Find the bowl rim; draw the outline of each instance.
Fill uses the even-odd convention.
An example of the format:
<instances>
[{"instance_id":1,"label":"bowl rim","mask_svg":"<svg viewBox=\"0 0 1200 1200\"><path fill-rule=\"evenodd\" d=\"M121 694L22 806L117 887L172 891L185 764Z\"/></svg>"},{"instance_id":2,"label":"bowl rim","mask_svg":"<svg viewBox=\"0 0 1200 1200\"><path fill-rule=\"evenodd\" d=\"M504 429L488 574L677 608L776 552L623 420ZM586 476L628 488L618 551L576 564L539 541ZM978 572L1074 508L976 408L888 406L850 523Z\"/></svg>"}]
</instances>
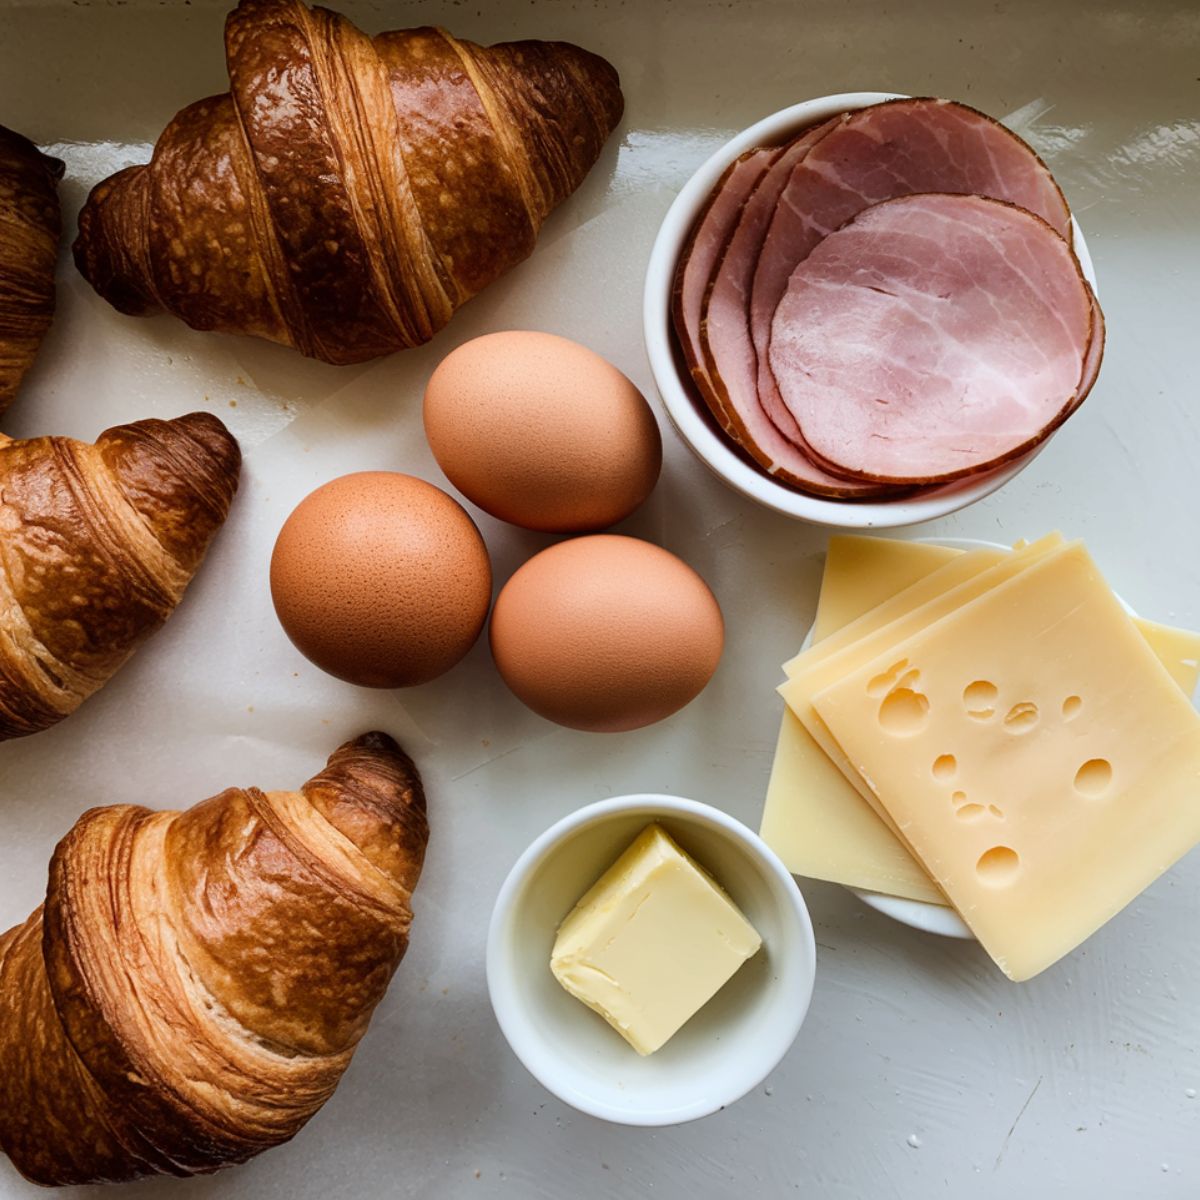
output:
<instances>
[{"instance_id":1,"label":"bowl rim","mask_svg":"<svg viewBox=\"0 0 1200 1200\"><path fill-rule=\"evenodd\" d=\"M863 529L894 528L940 518L987 497L1020 473L1050 442L1057 430L1024 456L989 473L977 481L963 480L912 500L848 502L808 495L777 483L740 456L700 411L689 384L681 377L672 348L671 298L676 264L699 210L729 163L750 148L780 140L806 126L846 111L893 99L909 98L904 93L860 91L814 97L769 114L729 139L700 165L677 194L658 229L648 262L643 289L643 337L651 372L672 424L693 453L728 486L760 504L786 516L829 527ZM1072 213L1071 220L1073 248L1093 292L1099 296L1092 260L1081 228Z\"/></svg>"},{"instance_id":2,"label":"bowl rim","mask_svg":"<svg viewBox=\"0 0 1200 1200\"><path fill-rule=\"evenodd\" d=\"M617 1124L650 1127L684 1124L722 1110L758 1086L782 1060L795 1040L810 1008L816 969L816 940L811 918L799 886L778 857L748 826L716 807L687 798L661 793L634 793L590 803L564 816L539 835L519 856L503 882L494 905L487 936L486 972L489 997L498 1023L513 1052L534 1078L562 1101L587 1114ZM788 1019L776 1021L760 1031L753 1068L735 1077L733 1081L679 1108L631 1110L610 1104L573 1088L545 1056L530 1021L525 1017L519 991L507 964L508 933L515 908L528 879L571 834L613 816L644 811L649 819L691 818L741 846L780 897L789 958L798 959L791 971L799 977L800 989Z\"/></svg>"}]
</instances>

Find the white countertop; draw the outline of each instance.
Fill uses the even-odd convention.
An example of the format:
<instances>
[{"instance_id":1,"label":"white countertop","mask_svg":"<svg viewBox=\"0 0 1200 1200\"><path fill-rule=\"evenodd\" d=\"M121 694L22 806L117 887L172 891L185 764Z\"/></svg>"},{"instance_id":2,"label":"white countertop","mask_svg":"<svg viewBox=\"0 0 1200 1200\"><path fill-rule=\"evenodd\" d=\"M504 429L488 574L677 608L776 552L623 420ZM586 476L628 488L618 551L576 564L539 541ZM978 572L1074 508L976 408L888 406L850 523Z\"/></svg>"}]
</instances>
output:
<instances>
[{"instance_id":1,"label":"white countertop","mask_svg":"<svg viewBox=\"0 0 1200 1200\"><path fill-rule=\"evenodd\" d=\"M712 802L756 827L779 722L778 664L796 649L812 615L826 533L762 511L718 484L678 442L653 394L640 338L640 278L659 218L691 170L735 130L797 99L859 88L946 95L1010 118L1051 163L1088 236L1110 331L1103 376L1081 412L1017 480L973 509L911 533L1009 540L1057 529L1085 537L1113 585L1144 616L1200 628L1200 405L1194 367L1200 310L1200 10L1191 1L863 3L857 1L382 3L339 5L368 30L435 22L482 42L529 35L574 40L614 61L627 93L627 118L580 192L547 224L535 256L473 302L429 348L341 371L253 341L195 334L169 318L125 319L96 298L63 258L58 321L4 431L93 436L111 422L211 407L242 439L247 469L233 515L178 613L127 669L74 717L46 734L0 747L0 930L23 919L42 897L50 850L85 807L119 801L184 807L230 784L297 787L342 739L376 726L397 735L420 763L430 795L432 842L408 956L339 1092L293 1144L207 1181L140 1184L136 1195L300 1200L311 1197L815 1197L1197 1197L1200 1187L1200 853L1194 854L1067 960L1026 986L1009 984L976 946L901 929L833 885L805 884L820 947L812 1013L789 1057L764 1085L732 1109L690 1126L651 1132L604 1125L553 1101L519 1066L495 1026L484 987L483 948L492 898L519 851L554 819L586 801L627 792L668 791ZM672 548L710 580L729 621L726 659L704 696L667 723L626 736L602 737L562 731L522 709L494 675L484 642L443 680L409 693L363 692L324 677L296 654L276 625L265 584L270 544L293 503L319 483L352 468L402 468L444 485L420 432L420 392L436 361L461 340L502 327L539 327L577 338L613 360L650 394L665 428L665 475L648 505L621 528ZM45 144L66 142L68 225L87 185L119 163L138 160L178 107L225 87L220 33L225 3L40 1L0 5L0 119ZM480 514L500 581L547 538L504 528ZM0 1199L41 1195L0 1160Z\"/></svg>"}]
</instances>

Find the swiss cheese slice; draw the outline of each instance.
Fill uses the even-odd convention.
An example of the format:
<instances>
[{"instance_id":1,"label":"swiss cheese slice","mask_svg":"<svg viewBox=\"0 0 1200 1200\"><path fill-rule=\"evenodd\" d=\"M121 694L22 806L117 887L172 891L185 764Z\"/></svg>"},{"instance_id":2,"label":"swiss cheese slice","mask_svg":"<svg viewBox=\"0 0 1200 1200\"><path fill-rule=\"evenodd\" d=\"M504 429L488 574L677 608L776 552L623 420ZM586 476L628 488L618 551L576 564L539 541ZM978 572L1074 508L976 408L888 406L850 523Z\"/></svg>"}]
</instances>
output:
<instances>
[{"instance_id":1,"label":"swiss cheese slice","mask_svg":"<svg viewBox=\"0 0 1200 1200\"><path fill-rule=\"evenodd\" d=\"M1010 551L982 548L961 555L947 562L899 593L842 627L828 634L822 640L785 663L783 669L789 679L860 640L869 633L974 579L1011 556Z\"/></svg>"},{"instance_id":2,"label":"swiss cheese slice","mask_svg":"<svg viewBox=\"0 0 1200 1200\"><path fill-rule=\"evenodd\" d=\"M940 905L948 901L841 769L829 758L791 711L784 710L759 832L793 874ZM814 645L836 633L962 555L963 551L938 545L856 535L835 535L830 539L812 633ZM986 551L964 567L942 575L931 587L924 587L892 611L914 607L999 561L1003 551Z\"/></svg>"},{"instance_id":3,"label":"swiss cheese slice","mask_svg":"<svg viewBox=\"0 0 1200 1200\"><path fill-rule=\"evenodd\" d=\"M1200 680L1200 633L1176 628L1137 617L1134 623L1187 697L1195 698Z\"/></svg>"},{"instance_id":4,"label":"swiss cheese slice","mask_svg":"<svg viewBox=\"0 0 1200 1200\"><path fill-rule=\"evenodd\" d=\"M947 899L900 841L813 739L791 711L785 708L762 816L760 835L793 874L944 906Z\"/></svg>"},{"instance_id":5,"label":"swiss cheese slice","mask_svg":"<svg viewBox=\"0 0 1200 1200\"><path fill-rule=\"evenodd\" d=\"M1062 550L1062 535L1052 534L1036 543L1008 552L976 551L950 563L817 646L793 660L793 675L778 691L813 738L902 842L903 834L856 771L813 707L812 699L818 692L910 635L936 625L959 608L1014 577L1045 556ZM967 566L976 554L993 564L968 576L964 581L913 607L909 602L935 586L935 582ZM842 645L850 630L861 634L854 640Z\"/></svg>"},{"instance_id":6,"label":"swiss cheese slice","mask_svg":"<svg viewBox=\"0 0 1200 1200\"><path fill-rule=\"evenodd\" d=\"M980 941L1010 978L1026 980L1048 967L1088 937L1200 840L1200 717L1108 588L1081 543L1052 553L924 628L891 644L815 694L812 705L839 746Z\"/></svg>"},{"instance_id":7,"label":"swiss cheese slice","mask_svg":"<svg viewBox=\"0 0 1200 1200\"><path fill-rule=\"evenodd\" d=\"M833 535L828 544L816 614L811 633L813 644L818 643L961 555L961 550L935 544L859 535Z\"/></svg>"},{"instance_id":8,"label":"swiss cheese slice","mask_svg":"<svg viewBox=\"0 0 1200 1200\"><path fill-rule=\"evenodd\" d=\"M930 903L945 904L947 900L901 842L820 747L790 710L784 710L759 833L794 874ZM836 535L830 538L812 636L815 643L838 631L962 554L960 550L930 544L859 535ZM1200 668L1200 635L1137 618L1134 622L1187 696L1195 695Z\"/></svg>"},{"instance_id":9,"label":"swiss cheese slice","mask_svg":"<svg viewBox=\"0 0 1200 1200\"><path fill-rule=\"evenodd\" d=\"M783 720L760 833L793 872L944 906L945 897L911 855L903 838L813 712L803 721L795 710ZM799 694L810 671L815 671L823 660L834 658L916 612L929 612L949 595L976 594L975 581L1014 556L1005 550L982 549L968 553L931 556L944 560L922 576L906 565L897 572L901 583L912 577L912 584L868 611L856 610L861 597L867 603L868 589L834 584L825 605L846 621L784 666L796 675L780 692ZM1060 535L1050 535L1029 557L1061 543ZM825 734L826 747L814 740L809 725ZM899 563L904 555L891 551L891 563ZM858 544L883 539L859 539Z\"/></svg>"}]
</instances>

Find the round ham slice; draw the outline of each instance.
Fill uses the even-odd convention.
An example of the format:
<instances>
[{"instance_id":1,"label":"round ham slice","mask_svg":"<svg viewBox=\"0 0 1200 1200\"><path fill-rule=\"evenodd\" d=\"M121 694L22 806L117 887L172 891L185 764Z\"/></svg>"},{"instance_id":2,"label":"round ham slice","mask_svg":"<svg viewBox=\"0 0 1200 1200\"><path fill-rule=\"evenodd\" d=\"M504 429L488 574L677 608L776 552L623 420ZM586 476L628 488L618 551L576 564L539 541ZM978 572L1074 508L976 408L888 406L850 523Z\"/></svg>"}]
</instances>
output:
<instances>
[{"instance_id":1,"label":"round ham slice","mask_svg":"<svg viewBox=\"0 0 1200 1200\"><path fill-rule=\"evenodd\" d=\"M918 98L883 102L847 114L792 171L762 245L751 293L751 330L758 363L758 391L768 413L780 403L766 354L774 314L795 267L827 236L873 204L914 193L965 193L1009 201L1038 215L1065 238L1070 238L1070 213L1065 200L1048 168L1023 140L989 116L950 100Z\"/></svg>"},{"instance_id":2,"label":"round ham slice","mask_svg":"<svg viewBox=\"0 0 1200 1200\"><path fill-rule=\"evenodd\" d=\"M1088 396L1099 374L1106 342L1106 328L1103 312L1089 284L1088 291L1091 308L1091 335L1084 363L1080 385L1072 401L1067 416L1074 412Z\"/></svg>"},{"instance_id":3,"label":"round ham slice","mask_svg":"<svg viewBox=\"0 0 1200 1200\"><path fill-rule=\"evenodd\" d=\"M773 320L768 362L783 399L814 456L831 471L862 479L909 485L942 483L989 469L1031 450L1066 418L1085 383L1093 337L1092 296L1069 244L1038 216L1012 205L979 196L935 194L910 196L877 204L822 241L795 270Z\"/></svg>"},{"instance_id":4,"label":"round ham slice","mask_svg":"<svg viewBox=\"0 0 1200 1200\"><path fill-rule=\"evenodd\" d=\"M672 321L688 368L710 407L717 403L705 364L701 341L701 321L703 301L723 250L736 224L743 206L770 164L781 152L776 148L759 148L746 153L733 162L720 177L697 221L677 266L672 297Z\"/></svg>"},{"instance_id":5,"label":"round ham slice","mask_svg":"<svg viewBox=\"0 0 1200 1200\"><path fill-rule=\"evenodd\" d=\"M836 122L830 122L811 129L786 147L754 186L723 249L702 306L701 343L705 373L716 398L709 405L725 432L759 465L782 482L819 495L841 498L871 498L892 492L886 485L849 481L832 475L811 460L802 448L799 428L781 403L778 415L765 412L757 392L757 364L749 326L749 289L762 243L780 194L793 168Z\"/></svg>"}]
</instances>

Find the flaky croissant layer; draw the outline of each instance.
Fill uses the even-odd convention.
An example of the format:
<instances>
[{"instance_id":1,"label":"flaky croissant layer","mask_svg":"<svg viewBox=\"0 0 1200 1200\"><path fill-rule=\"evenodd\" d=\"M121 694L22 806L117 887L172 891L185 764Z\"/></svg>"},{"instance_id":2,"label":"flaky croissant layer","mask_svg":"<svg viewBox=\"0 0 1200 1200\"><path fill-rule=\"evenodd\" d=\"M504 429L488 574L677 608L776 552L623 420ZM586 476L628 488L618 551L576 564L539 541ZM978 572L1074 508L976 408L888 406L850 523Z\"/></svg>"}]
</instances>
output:
<instances>
[{"instance_id":1,"label":"flaky croissant layer","mask_svg":"<svg viewBox=\"0 0 1200 1200\"><path fill-rule=\"evenodd\" d=\"M108 429L92 444L60 436L15 441L0 435L0 741L39 732L67 716L112 677L142 643L170 617L226 516L237 488L241 457L237 442L216 416L195 413L172 420L147 420Z\"/></svg>"},{"instance_id":2,"label":"flaky croissant layer","mask_svg":"<svg viewBox=\"0 0 1200 1200\"><path fill-rule=\"evenodd\" d=\"M48 329L55 311L55 275L61 226L57 186L65 167L61 161L43 154L30 140L0 125L0 414L9 406Z\"/></svg>"},{"instance_id":3,"label":"flaky croissant layer","mask_svg":"<svg viewBox=\"0 0 1200 1200\"><path fill-rule=\"evenodd\" d=\"M616 73L606 61L569 43L526 41L483 47L431 27L389 32L370 38L339 14L291 0L243 0L226 21L226 49L231 91L187 107L163 130L149 164L127 168L96 186L81 215L75 262L99 293L122 311L136 315L166 309L197 329L243 333L270 339L335 364L356 362L426 342L470 297L531 252L544 217L579 186L622 114L623 102Z\"/></svg>"},{"instance_id":4,"label":"flaky croissant layer","mask_svg":"<svg viewBox=\"0 0 1200 1200\"><path fill-rule=\"evenodd\" d=\"M126 1181L152 1174L196 1175L241 1162L294 1136L332 1094L407 948L413 890L421 873L428 833L421 779L408 756L388 736L372 732L342 746L298 793L232 788L181 813L125 805L91 810L80 819L53 855L45 905L0 941L0 1147L28 1179L47 1185Z\"/></svg>"}]
</instances>

